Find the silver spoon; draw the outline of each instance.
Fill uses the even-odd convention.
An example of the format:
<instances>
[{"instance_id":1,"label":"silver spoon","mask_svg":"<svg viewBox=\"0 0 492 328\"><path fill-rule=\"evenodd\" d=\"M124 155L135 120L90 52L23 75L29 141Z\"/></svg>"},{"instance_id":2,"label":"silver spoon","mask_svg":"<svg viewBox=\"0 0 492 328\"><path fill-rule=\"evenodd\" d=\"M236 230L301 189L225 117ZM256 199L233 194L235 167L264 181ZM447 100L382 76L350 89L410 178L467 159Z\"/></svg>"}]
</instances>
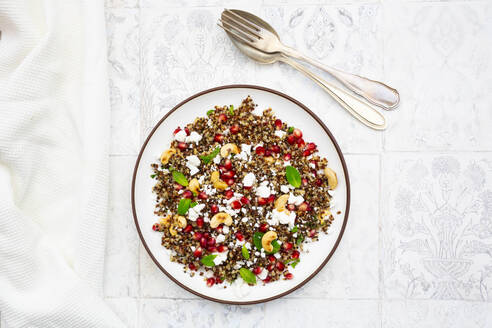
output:
<instances>
[{"instance_id":1,"label":"silver spoon","mask_svg":"<svg viewBox=\"0 0 492 328\"><path fill-rule=\"evenodd\" d=\"M227 34L242 53L256 61L263 64L271 64L278 61L283 62L292 66L307 76L319 85L339 103L343 107L356 118L364 124L376 130L384 130L386 127L386 121L384 117L370 105L364 101L333 85L319 77L297 62L280 53L265 53L242 42L239 36L228 30L227 26L219 25L225 29ZM249 14L246 12L241 12L241 14ZM238 10L233 10L238 12Z\"/></svg>"},{"instance_id":2,"label":"silver spoon","mask_svg":"<svg viewBox=\"0 0 492 328\"><path fill-rule=\"evenodd\" d=\"M353 74L348 73L325 65L317 61L302 54L298 51L283 44L280 39L276 31L269 24L258 17L250 13L238 10L231 10L225 9L222 14L222 23L226 24L241 34L245 43L257 49L266 53L274 53L279 52L287 56L304 61L321 69L329 73L341 82L348 88L366 99L370 102L384 109L389 110L394 109L398 104L400 99L398 91L380 82L372 80Z\"/></svg>"}]
</instances>

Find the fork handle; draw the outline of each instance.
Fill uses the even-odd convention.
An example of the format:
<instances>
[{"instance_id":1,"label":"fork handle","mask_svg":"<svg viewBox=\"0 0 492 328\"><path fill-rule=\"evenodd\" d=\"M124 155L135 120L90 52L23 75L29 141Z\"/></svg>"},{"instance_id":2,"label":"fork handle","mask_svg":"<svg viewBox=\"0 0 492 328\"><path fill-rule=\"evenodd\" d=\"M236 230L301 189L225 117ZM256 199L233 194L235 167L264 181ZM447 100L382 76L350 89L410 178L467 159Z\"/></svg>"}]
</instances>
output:
<instances>
[{"instance_id":1,"label":"fork handle","mask_svg":"<svg viewBox=\"0 0 492 328\"><path fill-rule=\"evenodd\" d=\"M387 110L392 110L398 106L400 99L398 91L381 82L372 80L361 76L341 71L323 64L316 60L306 56L294 49L284 45L281 52L288 56L304 61L316 67L329 73L351 90L357 94L363 97L373 104Z\"/></svg>"},{"instance_id":2,"label":"fork handle","mask_svg":"<svg viewBox=\"0 0 492 328\"><path fill-rule=\"evenodd\" d=\"M310 71L307 68L293 60L283 55L278 58L279 59L279 60L290 65L307 76L319 85L339 103L343 107L356 118L365 125L377 130L384 130L386 127L386 119L368 103L331 84Z\"/></svg>"}]
</instances>

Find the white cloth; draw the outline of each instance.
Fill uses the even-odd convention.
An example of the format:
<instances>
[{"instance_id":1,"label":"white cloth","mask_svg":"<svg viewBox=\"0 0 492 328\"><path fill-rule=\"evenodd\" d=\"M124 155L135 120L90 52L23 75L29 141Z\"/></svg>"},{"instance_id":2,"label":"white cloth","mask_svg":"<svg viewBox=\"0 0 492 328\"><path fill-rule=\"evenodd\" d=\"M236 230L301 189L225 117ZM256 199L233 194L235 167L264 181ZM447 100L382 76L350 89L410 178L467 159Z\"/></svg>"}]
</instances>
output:
<instances>
[{"instance_id":1,"label":"white cloth","mask_svg":"<svg viewBox=\"0 0 492 328\"><path fill-rule=\"evenodd\" d=\"M119 327L124 326L101 298L107 212L109 115L106 63L105 27L103 1L41 0L1 0L0 5L0 28L2 35L0 42L0 312L9 327Z\"/></svg>"}]
</instances>

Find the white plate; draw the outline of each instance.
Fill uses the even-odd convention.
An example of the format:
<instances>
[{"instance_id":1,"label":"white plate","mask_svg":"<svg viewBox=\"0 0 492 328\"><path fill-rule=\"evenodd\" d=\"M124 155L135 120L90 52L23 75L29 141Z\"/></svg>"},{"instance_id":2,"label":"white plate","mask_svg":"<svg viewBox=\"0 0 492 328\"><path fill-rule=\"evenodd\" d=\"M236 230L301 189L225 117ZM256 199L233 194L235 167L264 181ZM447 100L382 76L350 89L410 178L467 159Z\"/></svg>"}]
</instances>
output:
<instances>
[{"instance_id":1,"label":"white plate","mask_svg":"<svg viewBox=\"0 0 492 328\"><path fill-rule=\"evenodd\" d=\"M134 219L143 244L156 265L170 278L183 288L197 295L218 302L234 304L247 304L263 302L286 295L309 281L329 260L341 239L348 217L350 198L349 180L343 156L334 138L323 123L305 106L288 96L276 91L257 86L241 85L233 85L206 90L187 99L179 104L163 117L152 131L143 145L135 166L132 187L132 203ZM206 111L217 105L239 105L249 94L261 110L270 107L281 120L302 130L306 141L311 141L317 144L321 156L326 157L331 168L338 174L338 186L335 191L333 201L335 219L327 235L320 233L320 241L307 244L309 252L301 254L301 262L293 269L288 270L294 274L293 280L280 280L265 285L261 284L251 287L247 285L237 286L229 286L224 290L224 284L207 287L201 276L191 277L183 271L182 265L170 261L169 253L161 244L161 234L153 232L152 225L159 219L153 214L155 203L155 195L151 192L155 181L149 176L153 173L150 164L158 161L160 154L172 142L172 133L177 126L182 126L193 121L195 117L206 115ZM335 213L341 211L339 215Z\"/></svg>"}]
</instances>

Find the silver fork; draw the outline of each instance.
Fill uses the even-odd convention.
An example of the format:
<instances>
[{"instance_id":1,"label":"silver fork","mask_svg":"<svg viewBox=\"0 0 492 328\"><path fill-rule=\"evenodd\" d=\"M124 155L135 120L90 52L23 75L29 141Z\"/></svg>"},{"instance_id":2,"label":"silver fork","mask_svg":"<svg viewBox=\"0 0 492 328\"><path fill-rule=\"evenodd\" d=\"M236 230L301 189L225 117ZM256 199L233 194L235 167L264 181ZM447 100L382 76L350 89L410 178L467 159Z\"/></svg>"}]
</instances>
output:
<instances>
[{"instance_id":1,"label":"silver fork","mask_svg":"<svg viewBox=\"0 0 492 328\"><path fill-rule=\"evenodd\" d=\"M345 72L339 70L325 65L314 59L307 57L296 50L283 44L280 39L277 33L269 24L258 17L250 13L225 9L222 14L222 19L219 20L224 28L224 22L229 29L229 32L233 33L245 43L261 51L268 53L280 53L297 59L302 60L327 72L344 84L348 88L357 94L363 97L372 103L384 109L389 110L396 108L400 99L398 91L378 81L371 80L361 76Z\"/></svg>"}]
</instances>

